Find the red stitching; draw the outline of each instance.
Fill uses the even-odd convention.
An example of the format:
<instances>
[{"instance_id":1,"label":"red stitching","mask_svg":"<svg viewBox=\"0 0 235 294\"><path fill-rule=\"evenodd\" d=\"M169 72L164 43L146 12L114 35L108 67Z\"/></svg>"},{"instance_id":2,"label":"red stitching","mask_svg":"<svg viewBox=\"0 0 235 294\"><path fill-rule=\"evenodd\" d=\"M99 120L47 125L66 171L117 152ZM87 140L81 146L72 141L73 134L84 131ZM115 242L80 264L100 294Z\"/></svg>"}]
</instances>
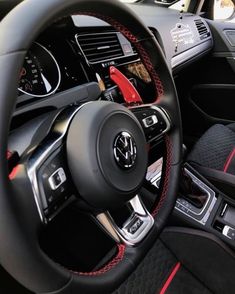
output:
<instances>
[{"instance_id":1,"label":"red stitching","mask_svg":"<svg viewBox=\"0 0 235 294\"><path fill-rule=\"evenodd\" d=\"M77 272L71 271L75 274L81 275L84 276L97 276L105 273L109 271L114 267L121 262L124 256L125 252L126 246L122 244L118 244L117 246L118 248L118 252L116 256L106 265L102 268L96 271L86 272Z\"/></svg>"},{"instance_id":2,"label":"red stitching","mask_svg":"<svg viewBox=\"0 0 235 294\"><path fill-rule=\"evenodd\" d=\"M156 101L162 96L164 95L164 89L161 80L159 76L156 72L153 66L148 54L142 46L141 44L137 43L135 45L143 60L143 62L149 73L152 78L153 81L157 90L158 97L157 95L156 100Z\"/></svg>"},{"instance_id":3,"label":"red stitching","mask_svg":"<svg viewBox=\"0 0 235 294\"><path fill-rule=\"evenodd\" d=\"M150 76L151 76L156 88L158 95L156 99L157 100L164 95L164 91L162 83L160 78L153 67L152 63L148 54L142 46L138 41L138 40L126 27L110 17L94 13L88 12L83 12L80 14L87 15L97 17L109 23L116 29L122 33L130 42L135 44L136 48L139 53L146 68L149 72ZM75 274L86 276L95 276L103 274L107 272L117 265L123 258L125 253L126 245L117 245L118 249L118 253L114 259L110 261L107 265L97 271L91 272L72 272ZM169 172L167 168L166 179L164 183L164 188L161 196L162 196L156 209L156 214L157 214L164 201L166 196L166 192L168 188L168 175ZM170 168L170 158L167 161L167 167ZM169 149L171 150L171 148L166 148ZM167 138L167 142L169 141ZM166 157L169 158L169 156Z\"/></svg>"},{"instance_id":4,"label":"red stitching","mask_svg":"<svg viewBox=\"0 0 235 294\"><path fill-rule=\"evenodd\" d=\"M124 35L130 42L134 43L138 42L138 39L123 25L114 19L108 16L105 16L101 14L89 12L81 12L76 14L86 15L99 18L100 19L105 21L110 24Z\"/></svg>"},{"instance_id":5,"label":"red stitching","mask_svg":"<svg viewBox=\"0 0 235 294\"><path fill-rule=\"evenodd\" d=\"M164 88L161 80L159 76L156 72L154 68L150 58L147 52L146 51L139 42L138 40L126 27L110 17L101 15L99 14L88 12L81 13L90 16L97 17L107 22L112 25L112 26L123 34L130 42L135 44L135 46L141 57L143 62L151 77L155 85L157 92L157 94L156 101L160 99L164 94Z\"/></svg>"},{"instance_id":6,"label":"red stitching","mask_svg":"<svg viewBox=\"0 0 235 294\"><path fill-rule=\"evenodd\" d=\"M167 154L166 159L166 169L163 188L161 195L161 197L155 209L153 210L152 215L154 217L158 214L164 202L167 195L167 193L169 185L169 179L171 167L172 155L172 145L169 136L166 135L165 139L166 143Z\"/></svg>"}]
</instances>

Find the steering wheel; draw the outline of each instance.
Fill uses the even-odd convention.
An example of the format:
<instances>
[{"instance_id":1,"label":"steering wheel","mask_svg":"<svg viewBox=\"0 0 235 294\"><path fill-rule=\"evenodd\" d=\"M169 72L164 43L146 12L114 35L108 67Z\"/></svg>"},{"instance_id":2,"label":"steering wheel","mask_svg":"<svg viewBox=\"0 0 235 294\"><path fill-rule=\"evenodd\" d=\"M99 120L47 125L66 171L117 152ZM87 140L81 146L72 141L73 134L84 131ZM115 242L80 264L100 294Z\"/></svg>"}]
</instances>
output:
<instances>
[{"instance_id":1,"label":"steering wheel","mask_svg":"<svg viewBox=\"0 0 235 294\"><path fill-rule=\"evenodd\" d=\"M0 159L0 261L2 266L17 280L27 288L37 293L109 293L115 290L134 270L154 243L165 224L174 206L178 183L182 156L181 121L177 96L173 80L162 51L153 34L129 8L118 1L102 0L25 0L12 10L0 24L0 144L1 148ZM134 45L152 80L156 91L156 101L151 104L127 107L111 102L97 101L66 107L58 112L49 132L44 134L44 138L38 146L30 146L14 172L14 176L9 179L8 164L6 157L10 124L16 101L19 75L25 56L32 43L42 31L58 19L75 13L97 17L107 22L120 32ZM49 184L51 189L55 189L67 180L73 182L80 195L96 218L117 244L116 253L105 266L95 271L76 273L58 264L47 256L39 245L38 234L50 220L53 214L48 207L48 199L42 192L41 186ZM146 175L148 160L147 142L156 138L161 138L165 141L166 154L162 174L161 195L153 210L148 212L138 195ZM127 203L132 210L131 218L124 227L117 226L108 211ZM55 158L64 160L44 184L42 177L43 169L48 167ZM67 174L65 164L69 170Z\"/></svg>"}]
</instances>

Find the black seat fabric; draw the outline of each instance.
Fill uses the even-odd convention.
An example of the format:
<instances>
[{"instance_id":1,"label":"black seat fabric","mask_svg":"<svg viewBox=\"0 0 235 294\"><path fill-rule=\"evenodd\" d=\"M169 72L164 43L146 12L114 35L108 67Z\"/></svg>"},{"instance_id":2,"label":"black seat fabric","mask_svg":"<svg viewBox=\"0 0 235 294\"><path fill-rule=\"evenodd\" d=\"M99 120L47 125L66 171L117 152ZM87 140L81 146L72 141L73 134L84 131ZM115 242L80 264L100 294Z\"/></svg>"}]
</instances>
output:
<instances>
[{"instance_id":1,"label":"black seat fabric","mask_svg":"<svg viewBox=\"0 0 235 294\"><path fill-rule=\"evenodd\" d=\"M162 233L159 238L145 257L135 270L118 289L111 294L213 294L234 294L235 284L234 274L235 260L235 256L232 250L216 237L206 232L182 227L167 227Z\"/></svg>"},{"instance_id":2,"label":"black seat fabric","mask_svg":"<svg viewBox=\"0 0 235 294\"><path fill-rule=\"evenodd\" d=\"M197 165L235 175L235 123L225 126L220 124L216 124L206 131L206 132L199 140L195 145L188 157L188 162Z\"/></svg>"},{"instance_id":3,"label":"black seat fabric","mask_svg":"<svg viewBox=\"0 0 235 294\"><path fill-rule=\"evenodd\" d=\"M158 240L142 262L138 266L133 274L115 291L111 294L190 294L211 294L214 293L208 289L202 282L183 266L166 246L159 240Z\"/></svg>"}]
</instances>

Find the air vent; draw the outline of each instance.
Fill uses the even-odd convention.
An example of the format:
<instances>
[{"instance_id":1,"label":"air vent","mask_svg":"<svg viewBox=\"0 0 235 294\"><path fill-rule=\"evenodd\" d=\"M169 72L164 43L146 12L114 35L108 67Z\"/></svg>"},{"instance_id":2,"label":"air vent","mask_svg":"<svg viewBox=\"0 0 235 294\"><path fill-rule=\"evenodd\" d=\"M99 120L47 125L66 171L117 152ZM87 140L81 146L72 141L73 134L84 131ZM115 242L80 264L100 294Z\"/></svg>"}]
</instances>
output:
<instances>
[{"instance_id":1,"label":"air vent","mask_svg":"<svg viewBox=\"0 0 235 294\"><path fill-rule=\"evenodd\" d=\"M195 19L195 23L199 34L200 35L200 39L202 40L210 36L210 34L209 30L205 24L201 19L197 19L196 21Z\"/></svg>"},{"instance_id":2,"label":"air vent","mask_svg":"<svg viewBox=\"0 0 235 294\"><path fill-rule=\"evenodd\" d=\"M119 33L113 32L109 32L105 33L84 34L80 34L76 35L77 42L87 59L90 63L104 62L102 61L113 60L124 56L123 50L119 39Z\"/></svg>"}]
</instances>

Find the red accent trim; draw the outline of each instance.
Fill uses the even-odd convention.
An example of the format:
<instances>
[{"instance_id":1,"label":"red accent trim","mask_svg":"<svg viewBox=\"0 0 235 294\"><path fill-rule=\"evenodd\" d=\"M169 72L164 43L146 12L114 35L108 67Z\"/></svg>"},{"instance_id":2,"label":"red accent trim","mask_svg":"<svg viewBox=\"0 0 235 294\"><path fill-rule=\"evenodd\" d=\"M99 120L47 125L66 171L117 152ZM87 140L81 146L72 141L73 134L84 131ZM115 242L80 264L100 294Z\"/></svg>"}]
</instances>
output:
<instances>
[{"instance_id":1,"label":"red accent trim","mask_svg":"<svg viewBox=\"0 0 235 294\"><path fill-rule=\"evenodd\" d=\"M178 262L175 266L167 279L165 283L160 291L160 293L158 294L165 294L168 288L175 276L179 270L181 266L180 262Z\"/></svg>"},{"instance_id":2,"label":"red accent trim","mask_svg":"<svg viewBox=\"0 0 235 294\"><path fill-rule=\"evenodd\" d=\"M234 156L235 156L235 147L229 155L226 161L224 166L224 170L222 170L226 173L228 169L230 164L231 164L232 161Z\"/></svg>"},{"instance_id":3,"label":"red accent trim","mask_svg":"<svg viewBox=\"0 0 235 294\"><path fill-rule=\"evenodd\" d=\"M73 270L73 273L78 275L85 276L97 276L105 273L109 271L122 261L123 258L125 253L126 246L122 244L118 244L117 246L118 248L118 252L116 256L106 265L102 268L96 271L90 272L74 272Z\"/></svg>"},{"instance_id":4,"label":"red accent trim","mask_svg":"<svg viewBox=\"0 0 235 294\"><path fill-rule=\"evenodd\" d=\"M164 180L163 189L161 195L161 197L155 209L153 210L152 215L154 217L157 215L163 204L167 195L167 193L169 185L169 178L171 169L172 155L172 147L170 139L168 135L167 134L165 138L166 144L167 153L166 158L166 170Z\"/></svg>"},{"instance_id":5,"label":"red accent trim","mask_svg":"<svg viewBox=\"0 0 235 294\"><path fill-rule=\"evenodd\" d=\"M110 17L90 12L86 12L77 13L77 14L93 16L98 18L107 22L120 32L135 46L137 50L140 55L142 61L149 73L155 86L157 92L156 103L164 94L164 90L163 85L159 76L154 68L148 53L146 51L142 46L137 38L123 25L114 19ZM172 152L171 143L168 135L166 139L167 145L167 159L166 168L167 166L166 173L166 179L164 183L164 188L159 202L157 207L154 212L156 216L165 199L168 188L169 181L168 178L169 172L170 174ZM114 267L123 259L125 251L125 245L118 245L118 253L116 257L109 263L101 269L97 271L88 273L73 272L79 275L94 276L99 275L105 273Z\"/></svg>"},{"instance_id":6,"label":"red accent trim","mask_svg":"<svg viewBox=\"0 0 235 294\"><path fill-rule=\"evenodd\" d=\"M151 77L157 91L156 103L164 94L164 90L162 82L159 76L154 68L148 53L146 51L142 46L140 43L140 39L139 41L126 27L114 19L110 17L90 12L83 12L79 13L79 11L77 14L87 15L91 16L96 17L107 22L124 35L135 47L140 55L141 59L149 73Z\"/></svg>"},{"instance_id":7,"label":"red accent trim","mask_svg":"<svg viewBox=\"0 0 235 294\"><path fill-rule=\"evenodd\" d=\"M123 97L125 101L128 105L135 104L141 104L143 103L141 98L138 92L132 84L116 67L112 66L109 68L110 72L110 77L113 82L117 85L122 93Z\"/></svg>"},{"instance_id":8,"label":"red accent trim","mask_svg":"<svg viewBox=\"0 0 235 294\"><path fill-rule=\"evenodd\" d=\"M17 166L13 168L13 169L9 175L9 179L12 180L15 178L19 170L19 165L17 165Z\"/></svg>"}]
</instances>

